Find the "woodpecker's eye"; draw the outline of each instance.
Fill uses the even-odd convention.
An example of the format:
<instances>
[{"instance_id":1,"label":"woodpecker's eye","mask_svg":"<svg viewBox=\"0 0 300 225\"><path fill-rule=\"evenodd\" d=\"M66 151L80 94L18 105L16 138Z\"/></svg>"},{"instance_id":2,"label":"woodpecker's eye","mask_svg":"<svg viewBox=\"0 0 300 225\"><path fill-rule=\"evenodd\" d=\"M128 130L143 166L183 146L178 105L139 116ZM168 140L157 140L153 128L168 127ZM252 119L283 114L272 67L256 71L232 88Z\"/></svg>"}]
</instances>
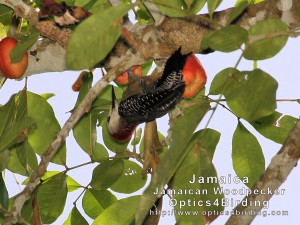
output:
<instances>
[{"instance_id":1,"label":"woodpecker's eye","mask_svg":"<svg viewBox=\"0 0 300 225\"><path fill-rule=\"evenodd\" d=\"M107 122L108 124L110 120L110 116L108 116L107 118Z\"/></svg>"}]
</instances>

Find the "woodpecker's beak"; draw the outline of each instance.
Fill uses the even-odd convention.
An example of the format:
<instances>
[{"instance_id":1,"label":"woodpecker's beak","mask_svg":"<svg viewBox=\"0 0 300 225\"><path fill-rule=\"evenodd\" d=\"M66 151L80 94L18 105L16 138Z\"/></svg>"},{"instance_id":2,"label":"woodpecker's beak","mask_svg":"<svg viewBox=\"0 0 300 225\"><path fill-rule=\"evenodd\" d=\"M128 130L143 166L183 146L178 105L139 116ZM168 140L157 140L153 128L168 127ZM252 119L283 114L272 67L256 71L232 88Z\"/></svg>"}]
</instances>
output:
<instances>
[{"instance_id":1,"label":"woodpecker's beak","mask_svg":"<svg viewBox=\"0 0 300 225\"><path fill-rule=\"evenodd\" d=\"M113 85L112 88L112 110L115 109L118 104L116 96L114 90Z\"/></svg>"}]
</instances>

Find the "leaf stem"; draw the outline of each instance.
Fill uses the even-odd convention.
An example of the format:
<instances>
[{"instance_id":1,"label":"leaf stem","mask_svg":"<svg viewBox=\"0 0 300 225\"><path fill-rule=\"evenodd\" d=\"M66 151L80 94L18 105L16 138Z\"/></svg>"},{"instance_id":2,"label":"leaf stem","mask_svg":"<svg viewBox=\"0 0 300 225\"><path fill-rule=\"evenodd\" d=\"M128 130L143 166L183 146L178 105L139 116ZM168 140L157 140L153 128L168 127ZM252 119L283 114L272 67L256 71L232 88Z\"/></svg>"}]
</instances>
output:
<instances>
[{"instance_id":1,"label":"leaf stem","mask_svg":"<svg viewBox=\"0 0 300 225\"><path fill-rule=\"evenodd\" d=\"M65 167L67 168L63 171L61 172L64 173L65 173L71 170L79 168L87 165L92 164L95 162L93 161L88 161L90 162L86 162L72 167Z\"/></svg>"},{"instance_id":2,"label":"leaf stem","mask_svg":"<svg viewBox=\"0 0 300 225\"><path fill-rule=\"evenodd\" d=\"M243 51L242 53L238 59L234 67L236 70L239 64L240 64L241 60L243 57Z\"/></svg>"},{"instance_id":3,"label":"leaf stem","mask_svg":"<svg viewBox=\"0 0 300 225\"><path fill-rule=\"evenodd\" d=\"M84 193L88 188L88 187L90 184L86 185L88 186L82 187L83 189L83 190L76 199L73 203L74 206L76 206L76 204L79 199Z\"/></svg>"},{"instance_id":4,"label":"leaf stem","mask_svg":"<svg viewBox=\"0 0 300 225\"><path fill-rule=\"evenodd\" d=\"M141 163L143 163L141 158L140 154L134 152L128 151L130 150L125 150L123 154L124 155L118 155L109 157L105 159L97 161L91 161L87 162L71 167L65 167L67 168L63 171L60 172L62 173L66 173L70 171L90 164L96 163L100 163L105 162L109 160L124 158L129 158L127 157L133 158L140 162Z\"/></svg>"}]
</instances>

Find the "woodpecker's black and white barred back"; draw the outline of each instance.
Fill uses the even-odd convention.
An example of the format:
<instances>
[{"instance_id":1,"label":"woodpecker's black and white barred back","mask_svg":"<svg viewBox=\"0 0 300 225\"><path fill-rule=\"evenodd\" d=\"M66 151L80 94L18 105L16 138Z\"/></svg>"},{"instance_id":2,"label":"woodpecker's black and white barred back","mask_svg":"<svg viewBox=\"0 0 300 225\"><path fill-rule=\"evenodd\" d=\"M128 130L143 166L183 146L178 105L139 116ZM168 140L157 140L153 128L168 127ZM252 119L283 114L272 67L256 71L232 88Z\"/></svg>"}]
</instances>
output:
<instances>
[{"instance_id":1,"label":"woodpecker's black and white barred back","mask_svg":"<svg viewBox=\"0 0 300 225\"><path fill-rule=\"evenodd\" d=\"M126 96L122 98L120 104L118 104L113 92L113 97L111 113L108 119L108 129L111 135L116 139L120 141L125 141L129 139L137 125L145 122L149 122L165 115L174 108L181 98L185 88L185 83L183 79L182 72L187 59L190 54L181 55L181 47L176 51L175 51L167 61L162 75L158 80L154 81L151 84L143 85L143 80L135 80L138 82L130 85L135 85L138 84L137 90L133 93L126 92ZM132 87L128 86L129 91ZM142 78L135 78L138 79L144 79Z\"/></svg>"}]
</instances>

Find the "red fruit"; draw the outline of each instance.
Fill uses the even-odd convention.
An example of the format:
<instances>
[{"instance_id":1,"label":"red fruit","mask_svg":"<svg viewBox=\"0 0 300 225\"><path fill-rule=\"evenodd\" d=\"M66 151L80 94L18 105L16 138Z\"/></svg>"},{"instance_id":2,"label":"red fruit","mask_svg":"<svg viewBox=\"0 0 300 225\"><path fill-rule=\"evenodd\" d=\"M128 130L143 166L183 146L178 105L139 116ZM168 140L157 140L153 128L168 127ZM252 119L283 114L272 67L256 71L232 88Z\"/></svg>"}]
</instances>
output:
<instances>
[{"instance_id":1,"label":"red fruit","mask_svg":"<svg viewBox=\"0 0 300 225\"><path fill-rule=\"evenodd\" d=\"M114 80L117 84L124 85L128 84L128 73L129 72L125 71ZM135 66L133 66L128 70L131 70L136 76L141 77L142 75L142 67L139 65Z\"/></svg>"},{"instance_id":2,"label":"red fruit","mask_svg":"<svg viewBox=\"0 0 300 225\"><path fill-rule=\"evenodd\" d=\"M0 70L6 78L15 79L21 78L24 74L27 68L28 64L28 52L24 53L24 56L21 61L20 61L16 63L11 63L10 53L15 46L16 46L17 42L14 38L10 37L7 37L0 41Z\"/></svg>"},{"instance_id":3,"label":"red fruit","mask_svg":"<svg viewBox=\"0 0 300 225\"><path fill-rule=\"evenodd\" d=\"M203 88L206 83L207 78L206 73L200 62L196 56L195 55L191 55L189 56L188 56L187 60L182 72L184 81L186 85L185 90L183 94L183 98L192 98L197 95L199 91Z\"/></svg>"}]
</instances>

